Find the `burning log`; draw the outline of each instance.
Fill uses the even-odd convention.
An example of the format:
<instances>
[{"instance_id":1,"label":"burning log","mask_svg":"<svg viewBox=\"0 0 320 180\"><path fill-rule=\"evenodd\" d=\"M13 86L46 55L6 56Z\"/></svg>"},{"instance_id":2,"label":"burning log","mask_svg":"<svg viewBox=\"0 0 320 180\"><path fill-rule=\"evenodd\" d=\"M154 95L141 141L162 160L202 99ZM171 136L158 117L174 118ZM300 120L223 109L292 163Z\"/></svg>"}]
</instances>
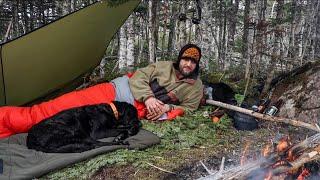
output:
<instances>
[{"instance_id":1,"label":"burning log","mask_svg":"<svg viewBox=\"0 0 320 180\"><path fill-rule=\"evenodd\" d=\"M259 113L254 111L239 107L224 103L218 101L210 100L206 100L206 103L209 104L221 107L227 109L235 111L252 116L259 119L275 122L279 122L289 124L293 126L299 127L303 127L317 132L320 132L320 130L319 126L315 125L314 125L297 120L289 119L287 118L270 116L268 115Z\"/></svg>"},{"instance_id":2,"label":"burning log","mask_svg":"<svg viewBox=\"0 0 320 180\"><path fill-rule=\"evenodd\" d=\"M272 154L267 157L254 161L252 161L244 165L239 166L231 168L227 170L220 170L216 173L212 173L208 176L200 178L201 180L205 180L209 179L213 180L224 179L270 179L274 176L290 174L288 173L293 172L298 172L305 164L313 161L320 160L320 133L318 133L293 146L288 143L288 145L285 149L280 152L278 151L279 143L276 148L277 152ZM302 177L308 175L308 171L302 168L300 176ZM289 157L293 155L295 157ZM257 178L258 175L261 178Z\"/></svg>"}]
</instances>

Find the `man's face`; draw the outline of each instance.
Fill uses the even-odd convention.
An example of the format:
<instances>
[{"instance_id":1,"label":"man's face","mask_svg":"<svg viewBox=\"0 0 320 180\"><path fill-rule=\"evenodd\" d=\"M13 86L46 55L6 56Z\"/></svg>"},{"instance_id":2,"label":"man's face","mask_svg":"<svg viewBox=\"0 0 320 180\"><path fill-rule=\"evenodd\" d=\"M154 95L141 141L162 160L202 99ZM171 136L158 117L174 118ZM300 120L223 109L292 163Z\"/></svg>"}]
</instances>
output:
<instances>
[{"instance_id":1,"label":"man's face","mask_svg":"<svg viewBox=\"0 0 320 180\"><path fill-rule=\"evenodd\" d=\"M197 64L196 63L195 61L188 59L183 59L183 57L180 61L179 65L179 69L180 73L184 76L188 76L188 75L192 74L195 69Z\"/></svg>"}]
</instances>

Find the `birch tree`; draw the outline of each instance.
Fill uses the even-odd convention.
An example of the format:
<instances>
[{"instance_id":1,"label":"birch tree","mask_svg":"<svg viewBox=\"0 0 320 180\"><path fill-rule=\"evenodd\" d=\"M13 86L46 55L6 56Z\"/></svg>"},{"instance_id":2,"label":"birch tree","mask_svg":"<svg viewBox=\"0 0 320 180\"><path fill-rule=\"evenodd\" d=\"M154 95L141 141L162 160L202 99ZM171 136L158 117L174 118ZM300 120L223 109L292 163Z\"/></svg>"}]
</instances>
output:
<instances>
[{"instance_id":1,"label":"birch tree","mask_svg":"<svg viewBox=\"0 0 320 180\"><path fill-rule=\"evenodd\" d=\"M133 70L134 62L134 40L135 36L134 29L134 14L130 15L127 21L126 28L127 26L127 47L126 64L127 62L126 67L130 69L128 70L131 71Z\"/></svg>"},{"instance_id":2,"label":"birch tree","mask_svg":"<svg viewBox=\"0 0 320 180\"><path fill-rule=\"evenodd\" d=\"M121 72L126 66L127 50L127 46L126 29L126 24L125 24L120 28L119 35L119 52L118 57L119 55L118 67Z\"/></svg>"},{"instance_id":3,"label":"birch tree","mask_svg":"<svg viewBox=\"0 0 320 180\"><path fill-rule=\"evenodd\" d=\"M155 43L157 34L155 34L156 22L156 16L157 4L157 0L149 0L148 18L149 22L148 21L149 31L149 44L148 42L149 48L149 62L152 63L156 61L156 45Z\"/></svg>"},{"instance_id":4,"label":"birch tree","mask_svg":"<svg viewBox=\"0 0 320 180\"><path fill-rule=\"evenodd\" d=\"M212 31L212 27L210 27L212 18L211 13L210 7L212 7L212 1L210 0L205 0L201 2L203 20L201 23L201 42L202 56L201 65L204 69L208 71L209 69L209 63L210 59L213 55L212 42L213 37L211 31Z\"/></svg>"}]
</instances>

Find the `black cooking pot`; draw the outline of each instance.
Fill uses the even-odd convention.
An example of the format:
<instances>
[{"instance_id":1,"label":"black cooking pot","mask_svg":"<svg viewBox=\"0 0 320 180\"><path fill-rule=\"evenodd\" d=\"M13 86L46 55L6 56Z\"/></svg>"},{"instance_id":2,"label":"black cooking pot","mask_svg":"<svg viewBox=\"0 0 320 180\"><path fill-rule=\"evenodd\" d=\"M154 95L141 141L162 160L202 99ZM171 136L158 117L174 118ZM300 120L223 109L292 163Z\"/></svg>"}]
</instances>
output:
<instances>
[{"instance_id":1,"label":"black cooking pot","mask_svg":"<svg viewBox=\"0 0 320 180\"><path fill-rule=\"evenodd\" d=\"M253 117L242 113L236 112L234 112L232 117L234 121L234 127L238 130L248 130L250 131L258 128L258 121Z\"/></svg>"}]
</instances>

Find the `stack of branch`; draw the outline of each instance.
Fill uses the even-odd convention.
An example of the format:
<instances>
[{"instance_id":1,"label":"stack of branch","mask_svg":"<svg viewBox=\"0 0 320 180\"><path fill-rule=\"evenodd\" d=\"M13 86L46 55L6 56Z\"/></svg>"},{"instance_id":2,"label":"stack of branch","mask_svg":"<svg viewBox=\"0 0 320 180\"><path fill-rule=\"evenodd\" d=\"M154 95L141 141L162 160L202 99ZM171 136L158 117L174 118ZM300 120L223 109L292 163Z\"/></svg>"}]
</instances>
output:
<instances>
[{"instance_id":1,"label":"stack of branch","mask_svg":"<svg viewBox=\"0 0 320 180\"><path fill-rule=\"evenodd\" d=\"M282 153L289 154L287 153L291 152L298 157L294 160L278 166L272 169L272 164L274 164L278 157L284 155L276 154L277 153L272 154L266 158L262 158L258 160L251 162L241 166L237 166L229 169L224 171L224 158L221 164L219 171L213 172L207 168L203 163L203 165L210 175L199 179L203 180L234 179L247 179L252 173L252 172L256 171L260 169L267 169L268 173L272 175L276 176L280 174L297 170L301 167L306 163L318 160L320 160L320 133L318 133L293 146L286 148L288 149Z\"/></svg>"}]
</instances>

